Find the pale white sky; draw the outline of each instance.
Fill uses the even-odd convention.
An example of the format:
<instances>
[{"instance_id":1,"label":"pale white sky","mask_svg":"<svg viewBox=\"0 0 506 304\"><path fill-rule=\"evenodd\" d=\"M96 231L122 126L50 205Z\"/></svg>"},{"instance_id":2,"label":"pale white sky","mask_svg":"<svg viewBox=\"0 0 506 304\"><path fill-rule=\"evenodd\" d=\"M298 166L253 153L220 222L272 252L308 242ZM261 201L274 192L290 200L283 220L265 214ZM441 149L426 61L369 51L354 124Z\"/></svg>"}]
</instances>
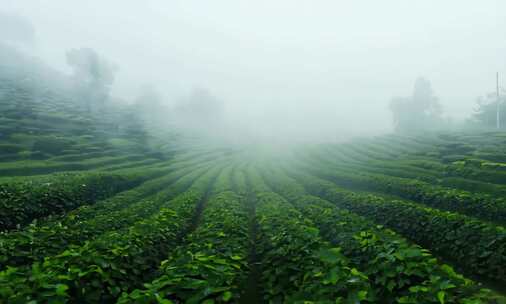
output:
<instances>
[{"instance_id":1,"label":"pale white sky","mask_svg":"<svg viewBox=\"0 0 506 304\"><path fill-rule=\"evenodd\" d=\"M506 88L506 1L436 0L403 1L399 0L369 1L278 0L274 1L219 0L213 1L184 0L180 1L70 0L1 0L0 11L22 15L32 22L36 30L36 52L53 66L66 71L65 53L69 48L90 47L120 66L114 92L118 95L131 99L143 83L152 83L171 100L187 93L194 86L204 86L225 101L229 110L237 119L290 134L304 132L309 136L319 132L359 134L370 131L378 132L390 129L388 104L391 97L409 95L416 77L423 76L429 79L447 114L460 118L469 114L478 95L494 90L496 70L504 75L502 83Z\"/></svg>"}]
</instances>

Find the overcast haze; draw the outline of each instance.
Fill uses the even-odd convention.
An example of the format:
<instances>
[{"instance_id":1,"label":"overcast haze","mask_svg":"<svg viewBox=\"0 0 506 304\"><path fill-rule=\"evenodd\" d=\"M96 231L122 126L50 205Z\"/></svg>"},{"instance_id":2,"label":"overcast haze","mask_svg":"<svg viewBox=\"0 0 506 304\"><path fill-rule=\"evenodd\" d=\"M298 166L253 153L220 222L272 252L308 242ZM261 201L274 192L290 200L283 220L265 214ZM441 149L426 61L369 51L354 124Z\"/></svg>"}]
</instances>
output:
<instances>
[{"instance_id":1,"label":"overcast haze","mask_svg":"<svg viewBox=\"0 0 506 304\"><path fill-rule=\"evenodd\" d=\"M171 103L198 87L206 88L225 103L226 109L236 120L248 125L260 125L259 132L323 137L329 139L358 134L376 134L390 131L392 127L388 105L392 97L410 95L416 78L422 75L429 80L442 105L445 115L460 119L470 115L478 96L494 90L496 70L502 74L502 86L506 88L506 1L273 1L122 1L2 0L0 12L26 17L33 24L34 38L28 49L55 68L69 73L65 55L68 49L83 47L92 48L119 67L113 94L132 101L144 84L153 84Z\"/></svg>"}]
</instances>

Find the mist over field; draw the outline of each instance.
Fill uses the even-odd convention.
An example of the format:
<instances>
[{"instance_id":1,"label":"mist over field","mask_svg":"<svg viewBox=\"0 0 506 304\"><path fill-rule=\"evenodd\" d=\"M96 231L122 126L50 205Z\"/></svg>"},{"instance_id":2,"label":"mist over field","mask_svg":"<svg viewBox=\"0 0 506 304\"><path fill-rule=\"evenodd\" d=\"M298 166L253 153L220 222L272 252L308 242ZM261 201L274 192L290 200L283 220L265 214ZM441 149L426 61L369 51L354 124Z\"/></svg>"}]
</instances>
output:
<instances>
[{"instance_id":1,"label":"mist over field","mask_svg":"<svg viewBox=\"0 0 506 304\"><path fill-rule=\"evenodd\" d=\"M411 96L416 79L422 77L428 80L441 106L441 117L454 123L463 121L472 114L478 97L495 90L495 73L506 76L506 17L506 4L502 1L485 1L478 3L471 1L271 1L150 1L143 3L132 1L3 1L0 10L0 42L35 57L49 67L67 75L72 74L72 66L68 64L67 51L83 48L92 49L106 62L117 67L110 88L111 95L131 104L147 85L159 94L159 101L168 107L167 117L172 117L178 108L188 108L182 112L196 112L183 105L199 99L195 106L203 112L185 120L184 127L202 129L202 116L206 116L219 134L234 133L234 138L280 141L336 141L359 135L377 135L391 132L394 128L389 104L394 97ZM0 61L10 61L6 54Z\"/></svg>"},{"instance_id":2,"label":"mist over field","mask_svg":"<svg viewBox=\"0 0 506 304\"><path fill-rule=\"evenodd\" d=\"M506 38L506 1L474 1L396 0L372 1L289 0L142 1L126 0L0 0L0 303L211 304L264 304L321 303L358 304L506 304Z\"/></svg>"}]
</instances>

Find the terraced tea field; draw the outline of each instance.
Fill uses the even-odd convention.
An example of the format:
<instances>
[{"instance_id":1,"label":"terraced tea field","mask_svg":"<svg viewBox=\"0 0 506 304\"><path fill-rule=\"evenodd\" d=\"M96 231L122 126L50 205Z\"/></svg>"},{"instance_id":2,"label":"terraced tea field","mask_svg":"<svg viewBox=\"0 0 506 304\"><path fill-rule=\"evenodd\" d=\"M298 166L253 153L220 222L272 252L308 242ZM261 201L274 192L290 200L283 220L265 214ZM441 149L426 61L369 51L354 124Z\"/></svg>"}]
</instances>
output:
<instances>
[{"instance_id":1,"label":"terraced tea field","mask_svg":"<svg viewBox=\"0 0 506 304\"><path fill-rule=\"evenodd\" d=\"M17 158L19 154L3 150L0 167L0 303L441 303L506 303L503 297L506 287L506 136L502 133L448 133L419 136L386 136L338 144L302 146L275 153L258 147L226 148L185 148L158 155L135 150L119 153L112 147L50 155L42 160ZM99 143L87 140L89 146Z\"/></svg>"}]
</instances>

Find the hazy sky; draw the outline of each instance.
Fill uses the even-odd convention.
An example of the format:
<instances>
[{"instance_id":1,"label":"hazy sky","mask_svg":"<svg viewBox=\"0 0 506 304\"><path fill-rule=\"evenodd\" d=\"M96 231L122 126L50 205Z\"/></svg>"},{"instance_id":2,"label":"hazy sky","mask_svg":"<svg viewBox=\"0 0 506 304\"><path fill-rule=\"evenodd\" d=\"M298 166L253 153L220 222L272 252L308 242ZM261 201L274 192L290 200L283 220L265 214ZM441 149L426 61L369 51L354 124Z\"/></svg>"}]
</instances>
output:
<instances>
[{"instance_id":1,"label":"hazy sky","mask_svg":"<svg viewBox=\"0 0 506 304\"><path fill-rule=\"evenodd\" d=\"M410 95L416 76L424 76L429 79L447 114L462 118L471 112L477 96L494 90L496 70L503 75L502 84L506 88L506 0L478 1L474 0L446 1L425 0L421 1L317 1L276 0L266 1L217 0L213 1L185 0L181 1L167 0L154 1L96 0L1 0L0 11L18 14L32 21L35 31L35 51L54 67L66 71L65 53L69 48L91 47L120 67L114 91L116 95L131 99L144 83L152 83L171 100L183 95L196 86L207 87L215 95L224 100L229 111L242 121L252 121L268 130L272 128L288 134L303 132L310 136L319 132L328 132L329 137L339 134L358 134L368 131L380 132L391 129L388 106L391 97Z\"/></svg>"}]
</instances>

